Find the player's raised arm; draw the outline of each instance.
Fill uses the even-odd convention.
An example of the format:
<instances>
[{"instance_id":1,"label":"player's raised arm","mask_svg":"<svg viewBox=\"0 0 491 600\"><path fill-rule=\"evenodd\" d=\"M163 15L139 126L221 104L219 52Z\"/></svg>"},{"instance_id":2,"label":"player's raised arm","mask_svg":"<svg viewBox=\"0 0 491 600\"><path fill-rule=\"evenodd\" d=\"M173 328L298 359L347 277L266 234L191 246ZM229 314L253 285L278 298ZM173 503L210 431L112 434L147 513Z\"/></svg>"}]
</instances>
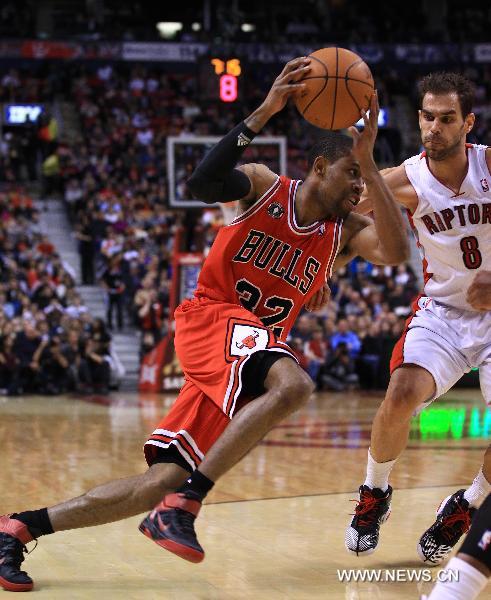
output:
<instances>
[{"instance_id":1,"label":"player's raised arm","mask_svg":"<svg viewBox=\"0 0 491 600\"><path fill-rule=\"evenodd\" d=\"M398 264L408 259L410 250L405 224L399 207L391 190L380 173L373 158L373 150L378 128L377 121L379 109L375 93L371 101L369 118L362 110L365 127L361 134L355 127L350 128L353 138L353 155L358 160L368 196L372 199L374 218L373 222L363 221L364 218L358 215L352 215L352 226L354 232L358 226L360 230L352 236L348 243L352 255L359 255L377 264Z\"/></svg>"},{"instance_id":2,"label":"player's raised arm","mask_svg":"<svg viewBox=\"0 0 491 600\"><path fill-rule=\"evenodd\" d=\"M304 85L299 81L308 73L310 60L308 57L301 57L288 62L274 82L263 103L248 117L221 139L203 159L187 182L189 188L195 197L207 203L228 202L235 200L253 201L268 189L277 176L263 165L247 165L239 169L235 168L244 151L273 115L283 109L289 97L304 91Z\"/></svg>"}]
</instances>

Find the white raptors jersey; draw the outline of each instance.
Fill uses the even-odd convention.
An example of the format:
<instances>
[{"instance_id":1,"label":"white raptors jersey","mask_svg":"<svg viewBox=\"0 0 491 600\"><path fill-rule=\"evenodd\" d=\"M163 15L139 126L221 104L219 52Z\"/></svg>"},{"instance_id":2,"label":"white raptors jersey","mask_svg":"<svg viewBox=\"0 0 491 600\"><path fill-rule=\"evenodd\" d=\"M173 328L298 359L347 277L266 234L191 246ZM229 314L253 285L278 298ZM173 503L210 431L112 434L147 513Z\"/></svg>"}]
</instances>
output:
<instances>
[{"instance_id":1,"label":"white raptors jersey","mask_svg":"<svg viewBox=\"0 0 491 600\"><path fill-rule=\"evenodd\" d=\"M407 176L419 199L417 208L410 219L422 255L425 278L425 294L443 304L467 310L473 310L466 301L467 290L480 269L491 270L491 175L487 166L485 156L486 146L466 144L468 160L468 172L457 194L436 179L429 170L425 152L407 159L404 163Z\"/></svg>"}]
</instances>

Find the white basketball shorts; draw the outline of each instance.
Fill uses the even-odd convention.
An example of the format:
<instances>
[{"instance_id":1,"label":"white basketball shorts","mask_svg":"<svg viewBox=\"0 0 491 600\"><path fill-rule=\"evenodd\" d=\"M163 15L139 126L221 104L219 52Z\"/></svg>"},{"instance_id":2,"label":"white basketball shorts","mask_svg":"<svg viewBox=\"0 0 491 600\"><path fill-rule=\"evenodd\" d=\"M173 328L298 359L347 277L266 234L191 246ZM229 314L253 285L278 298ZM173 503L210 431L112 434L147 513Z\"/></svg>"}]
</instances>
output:
<instances>
[{"instance_id":1,"label":"white basketball shorts","mask_svg":"<svg viewBox=\"0 0 491 600\"><path fill-rule=\"evenodd\" d=\"M479 368L480 386L486 403L491 405L491 311L480 313L453 308L440 304L432 298L423 296L418 299L413 307L415 311L408 321L404 332L394 349L391 361L391 372L404 364L413 364L423 367L433 376L436 386L436 394L432 400L447 392L462 376L473 368Z\"/></svg>"}]
</instances>

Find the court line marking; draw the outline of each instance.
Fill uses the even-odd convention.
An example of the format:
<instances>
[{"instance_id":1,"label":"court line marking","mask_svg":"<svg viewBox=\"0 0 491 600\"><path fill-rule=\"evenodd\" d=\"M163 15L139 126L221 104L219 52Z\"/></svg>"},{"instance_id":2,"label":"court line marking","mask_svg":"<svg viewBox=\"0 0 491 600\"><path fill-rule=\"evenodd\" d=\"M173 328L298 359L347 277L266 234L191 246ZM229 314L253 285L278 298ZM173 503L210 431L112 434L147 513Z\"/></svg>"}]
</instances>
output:
<instances>
[{"instance_id":1,"label":"court line marking","mask_svg":"<svg viewBox=\"0 0 491 600\"><path fill-rule=\"evenodd\" d=\"M303 498L317 497L338 495L351 494L357 494L359 490L349 490L347 491L342 491L322 493L305 494L301 494L289 496L281 496L258 498L231 500L227 500L210 502L206 502L205 506L224 504L255 502L273 500L283 500ZM462 487L468 486L468 483L450 483L448 484L434 485L411 487L399 487L395 488L395 491L420 490L435 489L453 487L461 488Z\"/></svg>"}]
</instances>

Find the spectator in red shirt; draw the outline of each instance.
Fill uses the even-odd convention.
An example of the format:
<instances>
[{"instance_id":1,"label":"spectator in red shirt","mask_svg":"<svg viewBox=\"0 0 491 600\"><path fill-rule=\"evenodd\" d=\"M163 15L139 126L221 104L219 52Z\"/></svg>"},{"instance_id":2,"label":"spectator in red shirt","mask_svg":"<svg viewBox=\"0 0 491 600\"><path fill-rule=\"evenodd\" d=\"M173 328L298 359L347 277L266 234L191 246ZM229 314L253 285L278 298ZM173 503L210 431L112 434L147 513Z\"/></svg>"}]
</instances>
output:
<instances>
[{"instance_id":1,"label":"spectator in red shirt","mask_svg":"<svg viewBox=\"0 0 491 600\"><path fill-rule=\"evenodd\" d=\"M327 359L328 345L321 327L315 327L312 333L312 337L304 343L304 353L307 359L307 371L315 383L317 382L320 369Z\"/></svg>"}]
</instances>

